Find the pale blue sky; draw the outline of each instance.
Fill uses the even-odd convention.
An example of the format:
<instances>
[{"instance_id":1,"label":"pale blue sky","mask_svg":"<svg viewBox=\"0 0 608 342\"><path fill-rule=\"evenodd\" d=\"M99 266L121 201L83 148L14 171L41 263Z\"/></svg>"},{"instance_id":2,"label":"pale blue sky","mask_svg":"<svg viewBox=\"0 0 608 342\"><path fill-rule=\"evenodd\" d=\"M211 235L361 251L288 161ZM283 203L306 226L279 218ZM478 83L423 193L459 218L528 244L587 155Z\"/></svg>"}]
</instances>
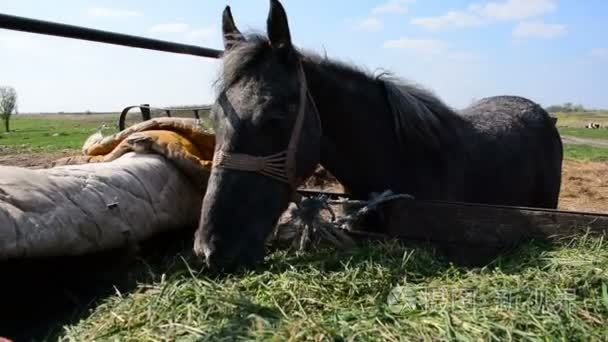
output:
<instances>
[{"instance_id":1,"label":"pale blue sky","mask_svg":"<svg viewBox=\"0 0 608 342\"><path fill-rule=\"evenodd\" d=\"M567 102L579 102L589 107L608 107L608 1L602 0L451 0L368 0L364 1L284 0L296 46L327 52L329 56L355 63L371 70L386 69L432 90L446 102L456 108L463 108L473 99L502 94L522 95L545 105ZM212 83L218 72L219 62L207 59L0 30L0 84L12 85L19 91L21 112L46 111L118 110L128 105L147 102L157 106L210 103L213 99ZM0 12L212 47L221 48L220 25L222 8L229 3L240 29L264 30L268 6L268 0L197 1L193 0L158 1L63 0L47 1L21 0L0 0Z\"/></svg>"}]
</instances>

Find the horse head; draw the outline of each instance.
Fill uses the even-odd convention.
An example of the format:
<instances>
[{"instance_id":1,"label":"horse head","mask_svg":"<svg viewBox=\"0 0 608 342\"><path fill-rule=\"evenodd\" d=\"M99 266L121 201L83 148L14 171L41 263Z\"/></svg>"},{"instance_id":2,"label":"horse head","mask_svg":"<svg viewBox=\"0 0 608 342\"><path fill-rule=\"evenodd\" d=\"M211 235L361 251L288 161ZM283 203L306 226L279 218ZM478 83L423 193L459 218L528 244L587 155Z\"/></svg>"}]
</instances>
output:
<instances>
[{"instance_id":1,"label":"horse head","mask_svg":"<svg viewBox=\"0 0 608 342\"><path fill-rule=\"evenodd\" d=\"M291 198L300 182L312 173L319 162L320 130L320 121L313 102L308 92L306 79L301 63L301 54L293 47L287 18L284 8L277 0L271 0L267 24L267 37L256 35L245 36L237 29L229 6L224 10L222 27L225 52L222 60L223 64L218 86L218 95L211 112L216 138L214 162L203 203L199 226L195 234L194 251L211 269L230 271L240 266L251 267L263 259L265 241L274 228L280 216L287 208Z\"/></svg>"}]
</instances>

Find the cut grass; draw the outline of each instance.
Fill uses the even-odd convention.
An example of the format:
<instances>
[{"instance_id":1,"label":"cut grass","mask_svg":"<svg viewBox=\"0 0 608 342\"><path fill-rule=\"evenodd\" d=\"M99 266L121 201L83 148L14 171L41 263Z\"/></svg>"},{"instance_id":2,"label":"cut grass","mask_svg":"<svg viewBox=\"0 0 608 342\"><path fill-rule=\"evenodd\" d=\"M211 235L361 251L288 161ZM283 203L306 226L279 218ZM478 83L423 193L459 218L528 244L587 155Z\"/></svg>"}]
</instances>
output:
<instances>
[{"instance_id":1,"label":"cut grass","mask_svg":"<svg viewBox=\"0 0 608 342\"><path fill-rule=\"evenodd\" d=\"M211 278L190 268L185 260L175 257L173 266L150 271L153 280L141 285L136 291L108 297L79 323L66 327L61 340L72 341L115 340L127 341L194 340L232 341L237 340L358 340L385 341L412 340L603 340L608 335L608 250L602 238L584 235L559 246L531 243L483 268L469 269L454 266L434 256L429 250L405 248L393 243L370 245L348 252L325 250L299 255L276 251L267 258L265 269L221 278Z\"/></svg>"}]
</instances>

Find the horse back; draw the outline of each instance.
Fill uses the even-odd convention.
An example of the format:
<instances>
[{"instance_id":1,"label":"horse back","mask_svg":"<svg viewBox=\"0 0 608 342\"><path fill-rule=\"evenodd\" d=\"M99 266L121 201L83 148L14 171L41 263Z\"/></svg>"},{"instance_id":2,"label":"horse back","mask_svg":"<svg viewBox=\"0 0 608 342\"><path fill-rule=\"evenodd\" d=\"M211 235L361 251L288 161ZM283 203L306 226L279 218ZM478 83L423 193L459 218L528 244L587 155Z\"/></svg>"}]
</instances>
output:
<instances>
[{"instance_id":1,"label":"horse back","mask_svg":"<svg viewBox=\"0 0 608 342\"><path fill-rule=\"evenodd\" d=\"M467 189L470 200L480 202L493 202L498 204L557 208L561 183L561 173L563 154L562 142L554 120L539 104L525 98L513 96L499 96L482 99L460 112L469 124L471 132L465 134L463 146L468 157L466 176L470 183L478 185Z\"/></svg>"}]
</instances>

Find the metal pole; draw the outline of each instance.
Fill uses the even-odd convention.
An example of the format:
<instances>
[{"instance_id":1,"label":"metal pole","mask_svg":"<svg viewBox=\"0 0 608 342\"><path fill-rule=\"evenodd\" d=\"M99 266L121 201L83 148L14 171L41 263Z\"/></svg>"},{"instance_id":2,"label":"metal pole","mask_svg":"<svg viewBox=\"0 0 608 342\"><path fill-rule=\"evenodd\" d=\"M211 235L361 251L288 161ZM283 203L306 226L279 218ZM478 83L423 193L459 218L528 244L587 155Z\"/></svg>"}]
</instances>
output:
<instances>
[{"instance_id":1,"label":"metal pole","mask_svg":"<svg viewBox=\"0 0 608 342\"><path fill-rule=\"evenodd\" d=\"M19 31L63 37L104 43L138 48L212 58L221 58L224 51L191 45L183 44L160 40L94 29L39 20L15 16L0 13L0 28Z\"/></svg>"},{"instance_id":2,"label":"metal pole","mask_svg":"<svg viewBox=\"0 0 608 342\"><path fill-rule=\"evenodd\" d=\"M150 104L143 104L140 106L140 110L142 115L142 121L146 121L151 119L151 117Z\"/></svg>"}]
</instances>

